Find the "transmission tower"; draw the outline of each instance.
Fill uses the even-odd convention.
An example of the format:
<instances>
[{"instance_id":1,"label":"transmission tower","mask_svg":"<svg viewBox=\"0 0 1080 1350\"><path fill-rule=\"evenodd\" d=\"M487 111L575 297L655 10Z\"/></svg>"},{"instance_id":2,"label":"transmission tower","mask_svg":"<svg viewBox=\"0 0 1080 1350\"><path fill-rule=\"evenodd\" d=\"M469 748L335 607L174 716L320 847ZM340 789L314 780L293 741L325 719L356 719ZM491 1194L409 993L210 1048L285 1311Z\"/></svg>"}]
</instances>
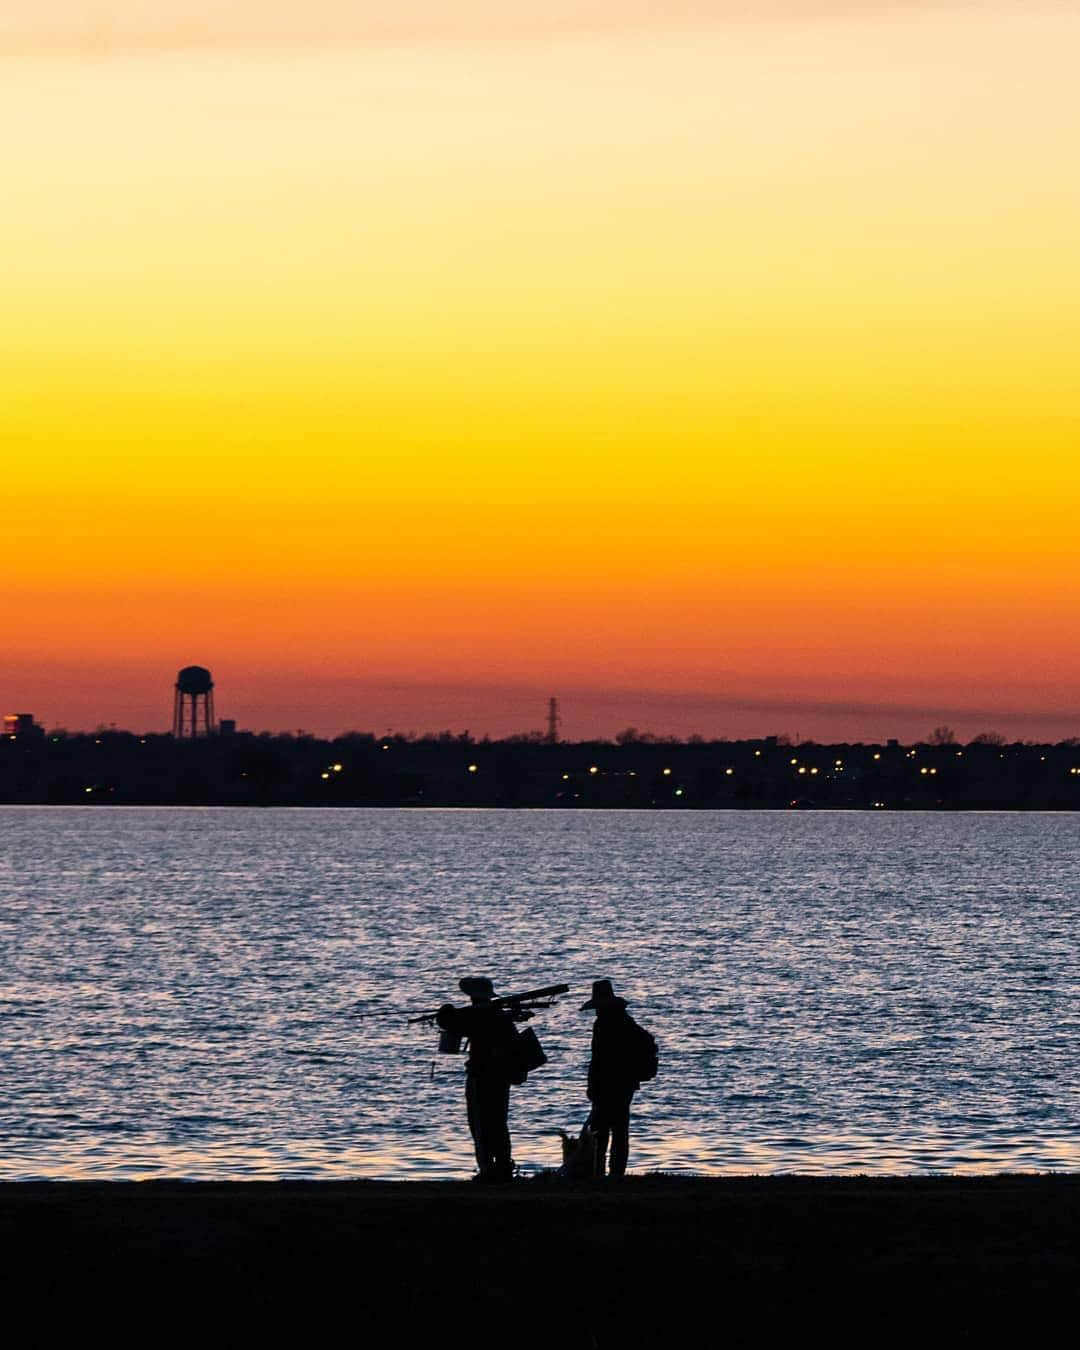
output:
<instances>
[{"instance_id":1,"label":"transmission tower","mask_svg":"<svg viewBox=\"0 0 1080 1350\"><path fill-rule=\"evenodd\" d=\"M547 727L546 738L547 744L557 744L559 740L559 728L561 720L558 699L553 697L548 700Z\"/></svg>"}]
</instances>

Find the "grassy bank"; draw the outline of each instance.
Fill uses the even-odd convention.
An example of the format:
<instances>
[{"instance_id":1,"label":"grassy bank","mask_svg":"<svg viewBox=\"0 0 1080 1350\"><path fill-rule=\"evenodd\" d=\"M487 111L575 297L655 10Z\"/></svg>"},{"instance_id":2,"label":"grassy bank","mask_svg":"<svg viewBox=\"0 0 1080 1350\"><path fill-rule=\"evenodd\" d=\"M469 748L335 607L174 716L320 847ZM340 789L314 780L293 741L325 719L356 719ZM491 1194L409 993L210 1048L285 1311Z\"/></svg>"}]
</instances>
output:
<instances>
[{"instance_id":1,"label":"grassy bank","mask_svg":"<svg viewBox=\"0 0 1080 1350\"><path fill-rule=\"evenodd\" d=\"M617 1347L676 1344L731 1346L808 1343L812 1331L832 1344L1045 1343L1052 1322L1064 1317L1071 1343L1078 1311L1080 1176L965 1179L631 1179L617 1187L570 1185L540 1178L501 1191L447 1183L180 1184L8 1184L0 1187L0 1224L8 1313L59 1335L62 1323L118 1341L159 1344L174 1330L207 1344L282 1336L307 1344Z\"/></svg>"}]
</instances>

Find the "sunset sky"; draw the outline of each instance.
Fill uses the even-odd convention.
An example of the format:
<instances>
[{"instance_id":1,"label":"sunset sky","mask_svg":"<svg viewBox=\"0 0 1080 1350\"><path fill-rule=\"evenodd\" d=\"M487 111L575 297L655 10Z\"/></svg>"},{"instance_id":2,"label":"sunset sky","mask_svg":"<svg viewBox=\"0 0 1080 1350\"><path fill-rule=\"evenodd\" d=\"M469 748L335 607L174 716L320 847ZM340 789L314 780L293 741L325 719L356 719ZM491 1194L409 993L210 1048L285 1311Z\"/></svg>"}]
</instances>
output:
<instances>
[{"instance_id":1,"label":"sunset sky","mask_svg":"<svg viewBox=\"0 0 1080 1350\"><path fill-rule=\"evenodd\" d=\"M1080 734L1080 249L1080 11L1064 0L850 3L804 0L325 0L0 0L1 436L4 494L0 711L33 711L46 725L167 727L175 669L195 661L214 670L219 712L253 728L518 730L541 726L547 695L562 698L567 737L612 733L629 724L669 733L868 738L919 735L938 723L1038 738Z\"/></svg>"}]
</instances>

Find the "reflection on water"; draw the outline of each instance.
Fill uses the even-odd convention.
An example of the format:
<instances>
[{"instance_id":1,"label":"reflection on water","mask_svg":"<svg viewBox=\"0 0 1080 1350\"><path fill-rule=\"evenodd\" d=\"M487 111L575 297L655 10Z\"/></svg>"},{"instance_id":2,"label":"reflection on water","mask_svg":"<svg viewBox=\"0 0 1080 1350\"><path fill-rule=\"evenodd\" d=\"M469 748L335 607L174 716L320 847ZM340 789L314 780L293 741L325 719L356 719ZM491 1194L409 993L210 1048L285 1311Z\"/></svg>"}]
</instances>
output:
<instances>
[{"instance_id":1,"label":"reflection on water","mask_svg":"<svg viewBox=\"0 0 1080 1350\"><path fill-rule=\"evenodd\" d=\"M434 1034L392 1018L357 1020L357 1009L435 1007L466 973L491 973L504 990L566 979L578 992L535 1023L552 1062L513 1095L514 1154L527 1170L558 1165L557 1129L577 1127L588 1111L582 1088L590 1019L577 1011L595 977L611 975L661 1043L661 1076L638 1095L631 1167L703 1172L976 1172L1080 1168L1080 980L1074 959L1080 934L1080 816L1007 815L2 809L0 820L0 1177L439 1177L471 1172L459 1061L434 1057Z\"/></svg>"}]
</instances>

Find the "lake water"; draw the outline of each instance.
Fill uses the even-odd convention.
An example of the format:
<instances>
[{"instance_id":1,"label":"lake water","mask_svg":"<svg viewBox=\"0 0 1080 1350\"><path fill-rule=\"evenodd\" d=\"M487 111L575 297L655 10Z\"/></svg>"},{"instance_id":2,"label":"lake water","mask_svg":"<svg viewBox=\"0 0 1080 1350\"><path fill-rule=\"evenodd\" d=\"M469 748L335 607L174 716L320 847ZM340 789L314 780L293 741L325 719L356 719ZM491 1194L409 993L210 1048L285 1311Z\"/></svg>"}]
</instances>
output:
<instances>
[{"instance_id":1,"label":"lake water","mask_svg":"<svg viewBox=\"0 0 1080 1350\"><path fill-rule=\"evenodd\" d=\"M594 978L610 977L661 1044L661 1074L636 1097L630 1168L699 1172L905 1173L1080 1169L1080 816L977 814L506 812L491 811L0 808L0 1178L271 1177L454 1177L472 1173L460 1060L435 1055L435 1034L396 1017L359 1019L358 1010L431 1008L454 996L461 974L490 974L503 992L565 980L574 992L534 1022L551 1062L512 1094L515 1159L527 1172L558 1164L557 1127L577 1128L588 1111L583 1089L591 1016L578 1011Z\"/></svg>"}]
</instances>

